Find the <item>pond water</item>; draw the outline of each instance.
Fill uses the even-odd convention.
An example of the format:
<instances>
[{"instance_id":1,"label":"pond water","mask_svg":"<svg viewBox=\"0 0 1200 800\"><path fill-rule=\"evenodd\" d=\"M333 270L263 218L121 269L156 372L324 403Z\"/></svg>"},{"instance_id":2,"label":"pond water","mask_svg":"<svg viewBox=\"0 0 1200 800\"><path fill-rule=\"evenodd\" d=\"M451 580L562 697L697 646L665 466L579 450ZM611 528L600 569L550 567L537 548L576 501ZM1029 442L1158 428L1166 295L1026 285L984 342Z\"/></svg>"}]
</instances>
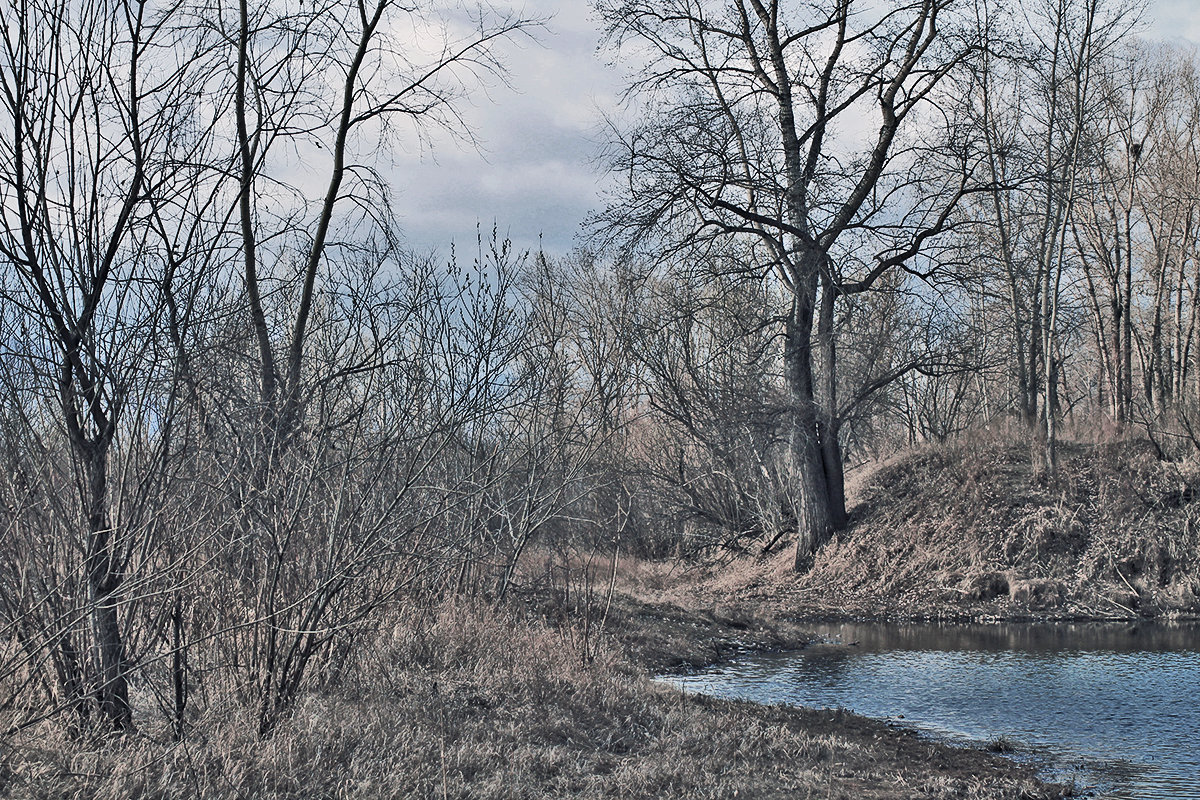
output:
<instances>
[{"instance_id":1,"label":"pond water","mask_svg":"<svg viewBox=\"0 0 1200 800\"><path fill-rule=\"evenodd\" d=\"M1036 762L1050 780L1074 781L1097 797L1146 800L1152 798L1200 799L1200 627L1133 624L896 625L848 624L815 626L822 642L800 652L754 655L703 672L669 678L685 690L768 703L784 702L815 707L845 708L867 716L887 718L953 742L1014 747L1013 757Z\"/></svg>"}]
</instances>

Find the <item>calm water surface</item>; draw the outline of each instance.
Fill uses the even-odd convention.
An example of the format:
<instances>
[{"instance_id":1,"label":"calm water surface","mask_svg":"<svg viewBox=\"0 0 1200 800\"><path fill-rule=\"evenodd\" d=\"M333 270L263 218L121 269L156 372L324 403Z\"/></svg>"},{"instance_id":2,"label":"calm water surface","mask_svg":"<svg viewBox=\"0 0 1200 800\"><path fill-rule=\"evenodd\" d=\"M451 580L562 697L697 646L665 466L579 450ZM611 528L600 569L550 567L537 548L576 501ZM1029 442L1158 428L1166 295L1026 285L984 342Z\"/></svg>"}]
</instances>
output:
<instances>
[{"instance_id":1,"label":"calm water surface","mask_svg":"<svg viewBox=\"0 0 1200 800\"><path fill-rule=\"evenodd\" d=\"M820 627L821 643L798 653L757 655L698 674L670 678L687 690L768 703L784 702L819 707L842 707L869 716L892 719L952 741L979 744L1003 739L1017 748L1017 756L1041 764L1048 777L1095 790L1097 797L1146 800L1152 798L1200 799L1200 626L1098 625L875 625L847 624Z\"/></svg>"}]
</instances>

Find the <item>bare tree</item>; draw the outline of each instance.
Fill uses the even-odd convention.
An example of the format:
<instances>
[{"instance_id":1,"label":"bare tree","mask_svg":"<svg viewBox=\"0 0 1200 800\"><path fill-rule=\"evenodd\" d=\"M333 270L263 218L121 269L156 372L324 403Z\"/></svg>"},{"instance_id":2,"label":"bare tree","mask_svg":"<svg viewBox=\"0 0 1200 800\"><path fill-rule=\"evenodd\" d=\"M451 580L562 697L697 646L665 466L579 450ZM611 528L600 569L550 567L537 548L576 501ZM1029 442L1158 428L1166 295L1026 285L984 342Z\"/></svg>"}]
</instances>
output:
<instances>
[{"instance_id":1,"label":"bare tree","mask_svg":"<svg viewBox=\"0 0 1200 800\"><path fill-rule=\"evenodd\" d=\"M646 412L630 450L634 472L655 487L661 516L657 524L688 541L675 544L687 553L718 547L741 549L754 539L781 536L795 531L796 511L784 487L792 477L789 460L779 457L782 419L789 412L780 370L781 344L775 327L788 305L787 294L764 282L747 282L738 275L667 274L642 281L631 323L631 354L634 358Z\"/></svg>"},{"instance_id":2,"label":"bare tree","mask_svg":"<svg viewBox=\"0 0 1200 800\"><path fill-rule=\"evenodd\" d=\"M3 429L12 478L2 488L14 504L5 524L47 547L47 558L22 562L18 549L6 549L0 599L7 631L24 643L2 673L20 686L50 686L51 707L75 709L85 722L94 698L104 724L123 730L133 726L128 676L135 667L175 685L150 684L180 737L189 691L187 657L205 654L226 669L247 668L264 732L307 682L311 664L389 597L413 583L411 557L433 553L430 532L448 491L419 485L464 418L484 416L483 394L452 390L435 372L434 343L465 316L461 296L446 296L430 264L400 254L383 182L372 167L375 150L406 120L420 137L438 125L471 139L454 109L472 86L504 75L494 47L539 23L486 8L450 21L433 4L351 3L252 5L21 2L7 5L0 78L4 165L0 170L0 254L11 267L3 283L3 390L12 403ZM187 611L224 579L232 602L203 619ZM325 171L324 186L310 192L301 165ZM75 487L77 507L55 499L66 486ZM256 363L257 382L244 381L246 363Z\"/></svg>"},{"instance_id":3,"label":"bare tree","mask_svg":"<svg viewBox=\"0 0 1200 800\"><path fill-rule=\"evenodd\" d=\"M839 434L835 321L838 298L870 290L889 271L911 266L929 240L949 224L956 204L973 186L977 154L970 141L953 138L954 111L946 103L946 91L976 49L973 26L959 15L959 3L942 0L873 6L845 0L823 7L777 0L648 3L635 0L604 0L598 4L613 41L648 60L648 72L631 85L631 97L648 97L647 122L618 133L612 160L614 171L629 177L621 198L601 219L601 227L670 256L702 252L720 238L746 239L753 255L745 271L779 280L792 297L785 324L784 375L792 406L789 437L800 483L798 568L804 568L814 552L846 518Z\"/></svg>"},{"instance_id":4,"label":"bare tree","mask_svg":"<svg viewBox=\"0 0 1200 800\"><path fill-rule=\"evenodd\" d=\"M212 90L233 95L232 167L241 182L236 197L243 281L258 354L260 404L268 437L283 443L303 417L305 347L323 263L342 242L363 235L364 229L388 234L386 185L373 169L379 144L399 122L409 122L418 137L439 126L470 138L455 110L468 86L505 75L494 45L534 29L539 21L481 6L466 33L455 33L430 3L405 4L392 0L258 5L242 0L235 7L236 17L211 20L230 49L216 51L233 69L220 71ZM280 169L289 149L325 173L323 190L310 192L288 180ZM419 31L433 42L400 42L405 29Z\"/></svg>"},{"instance_id":5,"label":"bare tree","mask_svg":"<svg viewBox=\"0 0 1200 800\"><path fill-rule=\"evenodd\" d=\"M57 528L80 545L56 552L60 561L22 588L33 605L16 610L42 620L43 647L59 676L65 703L87 716L88 693L94 696L103 724L122 731L132 726L128 686L126 578L146 532L136 515L146 510L124 493L126 470L154 463L148 452L133 457L141 441L133 429L169 425L165 417L148 418L152 381L168 295L177 293L176 274L165 262L153 218L164 197L193 197L194 158L205 135L193 118L196 82L189 68L195 53L176 46L172 34L179 8L139 2L17 2L6 5L0 65L0 123L5 127L0 184L0 255L8 265L3 284L3 313L7 322L3 371L7 395L22 411L9 416L12 457L50 456L48 467L64 464L54 440L61 436L68 448L69 478L79 505L59 505L40 530L51 538ZM16 473L26 485L42 468L28 465ZM86 608L91 630L82 628L73 607ZM148 486L144 469L133 485Z\"/></svg>"},{"instance_id":6,"label":"bare tree","mask_svg":"<svg viewBox=\"0 0 1200 800\"><path fill-rule=\"evenodd\" d=\"M227 169L238 185L213 212L235 221L236 233L219 242L237 266L236 353L256 366L253 387L226 371L207 388L224 421L209 441L238 533L246 558L238 579L246 593L243 618L232 622L234 647L245 648L263 731L269 731L306 681L310 664L406 584L393 573L405 564L381 556L399 549L421 550L438 502L418 503L416 488L439 459L462 415L481 414L486 395L450 392L451 401L438 404L436 342L460 308L449 302L430 267L400 253L385 182L375 170L381 148L407 124L416 138L440 127L470 140L456 107L472 87L505 75L496 44L532 31L538 21L484 6L455 21L434 3L352 2L254 4L243 0L229 7L195 8L193 34L208 45L208 94L233 98L226 125ZM390 278L385 271L412 271L411 280ZM313 186L305 172L323 175Z\"/></svg>"}]
</instances>

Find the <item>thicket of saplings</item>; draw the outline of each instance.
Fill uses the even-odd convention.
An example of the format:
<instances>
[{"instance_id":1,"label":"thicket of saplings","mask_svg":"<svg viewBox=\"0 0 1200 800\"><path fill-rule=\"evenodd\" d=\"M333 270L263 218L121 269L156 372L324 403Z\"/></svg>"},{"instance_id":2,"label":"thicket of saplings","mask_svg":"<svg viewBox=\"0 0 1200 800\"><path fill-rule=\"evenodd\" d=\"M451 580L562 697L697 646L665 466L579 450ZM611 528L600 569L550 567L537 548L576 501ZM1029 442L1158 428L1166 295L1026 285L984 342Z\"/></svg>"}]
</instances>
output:
<instances>
[{"instance_id":1,"label":"thicket of saplings","mask_svg":"<svg viewBox=\"0 0 1200 800\"><path fill-rule=\"evenodd\" d=\"M182 336L173 341L167 314L110 316L103 341L104 387L122 416L96 466L63 419L52 341L38 337L14 303L2 307L8 351L2 365L4 538L0 541L3 719L8 732L52 724L82 733L127 728L155 719L181 739L193 721L227 702L254 709L259 730L267 734L305 691L334 684L374 647L375 632L453 595L502 602L515 590L549 590L569 603L588 602L606 590L591 561L622 552L690 555L718 545L787 535L789 491L778 420L781 412L772 337L762 324L775 302L758 284L637 280L582 256L561 261L515 254L504 242L491 241L469 267L398 257L348 264L319 291L297 419L287 428L265 414L252 366L256 357L252 330L233 323L246 312L213 280Z\"/></svg>"}]
</instances>

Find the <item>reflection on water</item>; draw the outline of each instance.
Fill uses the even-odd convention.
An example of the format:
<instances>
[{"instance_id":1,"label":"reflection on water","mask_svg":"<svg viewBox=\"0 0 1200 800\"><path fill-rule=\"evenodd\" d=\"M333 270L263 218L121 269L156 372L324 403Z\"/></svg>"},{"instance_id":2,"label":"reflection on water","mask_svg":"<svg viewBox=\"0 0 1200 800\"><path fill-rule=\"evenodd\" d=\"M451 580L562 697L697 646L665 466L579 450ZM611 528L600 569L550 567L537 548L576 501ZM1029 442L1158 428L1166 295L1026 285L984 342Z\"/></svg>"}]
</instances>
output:
<instances>
[{"instance_id":1,"label":"reflection on water","mask_svg":"<svg viewBox=\"0 0 1200 800\"><path fill-rule=\"evenodd\" d=\"M846 708L872 717L903 718L904 723L957 741L984 743L1003 737L1027 757L1047 766L1049 777L1097 788L1098 796L1116 798L1200 798L1200 627L1138 624L891 625L847 624L818 627L822 642L798 653L758 655L702 673L671 679L689 690L759 701Z\"/></svg>"}]
</instances>

